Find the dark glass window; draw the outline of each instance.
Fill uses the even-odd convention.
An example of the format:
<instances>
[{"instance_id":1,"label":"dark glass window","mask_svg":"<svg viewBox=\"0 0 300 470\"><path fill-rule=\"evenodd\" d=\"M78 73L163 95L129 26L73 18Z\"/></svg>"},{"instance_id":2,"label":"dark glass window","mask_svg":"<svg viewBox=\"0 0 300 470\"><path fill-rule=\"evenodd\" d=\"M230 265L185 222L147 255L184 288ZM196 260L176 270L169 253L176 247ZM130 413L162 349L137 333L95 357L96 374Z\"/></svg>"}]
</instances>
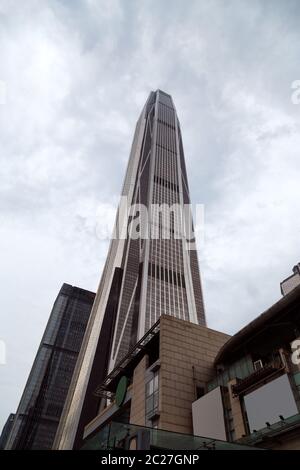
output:
<instances>
[{"instance_id":1,"label":"dark glass window","mask_svg":"<svg viewBox=\"0 0 300 470\"><path fill-rule=\"evenodd\" d=\"M146 383L146 415L149 419L158 411L159 399L159 374L157 370L153 375L151 379Z\"/></svg>"},{"instance_id":2,"label":"dark glass window","mask_svg":"<svg viewBox=\"0 0 300 470\"><path fill-rule=\"evenodd\" d=\"M197 386L196 389L196 398L198 399L202 397L203 395L204 397L205 392L205 388L200 386Z\"/></svg>"}]
</instances>

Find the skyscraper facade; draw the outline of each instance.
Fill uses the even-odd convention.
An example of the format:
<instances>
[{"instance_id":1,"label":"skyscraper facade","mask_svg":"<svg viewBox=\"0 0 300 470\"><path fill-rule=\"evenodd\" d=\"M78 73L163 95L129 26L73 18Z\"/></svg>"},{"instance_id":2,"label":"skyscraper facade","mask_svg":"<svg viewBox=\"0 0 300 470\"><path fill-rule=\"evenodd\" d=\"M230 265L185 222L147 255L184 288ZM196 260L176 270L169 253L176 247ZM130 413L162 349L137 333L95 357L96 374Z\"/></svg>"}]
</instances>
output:
<instances>
[{"instance_id":1,"label":"skyscraper facade","mask_svg":"<svg viewBox=\"0 0 300 470\"><path fill-rule=\"evenodd\" d=\"M93 293L64 283L55 302L24 391L6 444L6 449L51 449L70 383L95 296Z\"/></svg>"},{"instance_id":2,"label":"skyscraper facade","mask_svg":"<svg viewBox=\"0 0 300 470\"><path fill-rule=\"evenodd\" d=\"M159 318L163 313L201 325L206 325L198 261L193 236L185 227L192 227L189 207L190 199L180 126L172 97L160 90L150 94L137 123L112 239L83 345L68 399L55 441L55 448L72 448L83 428L84 422L88 422L96 415L99 405L93 396L94 389L105 376L128 352Z\"/></svg>"}]
</instances>

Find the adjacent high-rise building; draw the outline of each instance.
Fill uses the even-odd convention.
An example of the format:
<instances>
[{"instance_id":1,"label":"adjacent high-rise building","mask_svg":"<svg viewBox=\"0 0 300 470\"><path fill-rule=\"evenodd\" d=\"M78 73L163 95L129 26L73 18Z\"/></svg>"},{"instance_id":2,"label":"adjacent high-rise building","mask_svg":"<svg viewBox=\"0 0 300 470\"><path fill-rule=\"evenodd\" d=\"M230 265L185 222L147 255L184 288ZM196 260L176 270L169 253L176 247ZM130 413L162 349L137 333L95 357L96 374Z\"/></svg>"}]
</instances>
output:
<instances>
[{"instance_id":1,"label":"adjacent high-rise building","mask_svg":"<svg viewBox=\"0 0 300 470\"><path fill-rule=\"evenodd\" d=\"M11 413L8 418L5 424L4 424L0 438L0 450L1 450L5 449L13 424L15 416L15 414Z\"/></svg>"},{"instance_id":2,"label":"adjacent high-rise building","mask_svg":"<svg viewBox=\"0 0 300 470\"><path fill-rule=\"evenodd\" d=\"M145 334L158 319L164 314L205 326L205 317L197 254L191 229L190 199L180 126L173 101L170 95L158 90L150 94L137 123L112 239L89 323L67 401L55 441L54 448L69 449L77 446L81 438L84 425L98 413L100 403L93 393L98 384Z\"/></svg>"},{"instance_id":3,"label":"adjacent high-rise building","mask_svg":"<svg viewBox=\"0 0 300 470\"><path fill-rule=\"evenodd\" d=\"M6 440L6 449L51 449L68 391L70 383L95 297L94 293L67 284L63 284L55 302L46 328L33 365L13 422L9 437Z\"/></svg>"}]
</instances>

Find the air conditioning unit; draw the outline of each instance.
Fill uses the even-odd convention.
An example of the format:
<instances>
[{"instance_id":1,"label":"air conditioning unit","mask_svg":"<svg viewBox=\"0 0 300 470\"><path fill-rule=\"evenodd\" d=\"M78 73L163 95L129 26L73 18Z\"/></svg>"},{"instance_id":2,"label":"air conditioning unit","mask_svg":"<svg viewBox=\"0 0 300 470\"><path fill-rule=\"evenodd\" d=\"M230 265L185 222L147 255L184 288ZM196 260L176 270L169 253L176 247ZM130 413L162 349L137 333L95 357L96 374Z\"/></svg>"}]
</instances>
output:
<instances>
[{"instance_id":1,"label":"air conditioning unit","mask_svg":"<svg viewBox=\"0 0 300 470\"><path fill-rule=\"evenodd\" d=\"M254 364L254 369L255 371L259 370L263 368L263 365L262 360L258 359L260 360L255 361Z\"/></svg>"}]
</instances>

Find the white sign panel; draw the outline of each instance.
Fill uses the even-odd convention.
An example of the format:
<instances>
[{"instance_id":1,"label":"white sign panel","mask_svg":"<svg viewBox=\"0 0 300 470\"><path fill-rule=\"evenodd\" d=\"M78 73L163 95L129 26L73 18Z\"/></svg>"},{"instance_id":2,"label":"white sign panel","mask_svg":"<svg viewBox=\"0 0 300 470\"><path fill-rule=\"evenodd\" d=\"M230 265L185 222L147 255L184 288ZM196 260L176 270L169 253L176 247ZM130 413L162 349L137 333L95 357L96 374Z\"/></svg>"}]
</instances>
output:
<instances>
[{"instance_id":1,"label":"white sign panel","mask_svg":"<svg viewBox=\"0 0 300 470\"><path fill-rule=\"evenodd\" d=\"M227 440L225 426L221 391L220 387L218 387L200 398L192 404L192 414L194 435L223 440Z\"/></svg>"},{"instance_id":2,"label":"white sign panel","mask_svg":"<svg viewBox=\"0 0 300 470\"><path fill-rule=\"evenodd\" d=\"M295 400L287 374L285 374L245 396L244 398L249 424L251 432L264 428L267 422L271 424L280 421L279 414L286 418L298 413L298 411Z\"/></svg>"}]
</instances>

